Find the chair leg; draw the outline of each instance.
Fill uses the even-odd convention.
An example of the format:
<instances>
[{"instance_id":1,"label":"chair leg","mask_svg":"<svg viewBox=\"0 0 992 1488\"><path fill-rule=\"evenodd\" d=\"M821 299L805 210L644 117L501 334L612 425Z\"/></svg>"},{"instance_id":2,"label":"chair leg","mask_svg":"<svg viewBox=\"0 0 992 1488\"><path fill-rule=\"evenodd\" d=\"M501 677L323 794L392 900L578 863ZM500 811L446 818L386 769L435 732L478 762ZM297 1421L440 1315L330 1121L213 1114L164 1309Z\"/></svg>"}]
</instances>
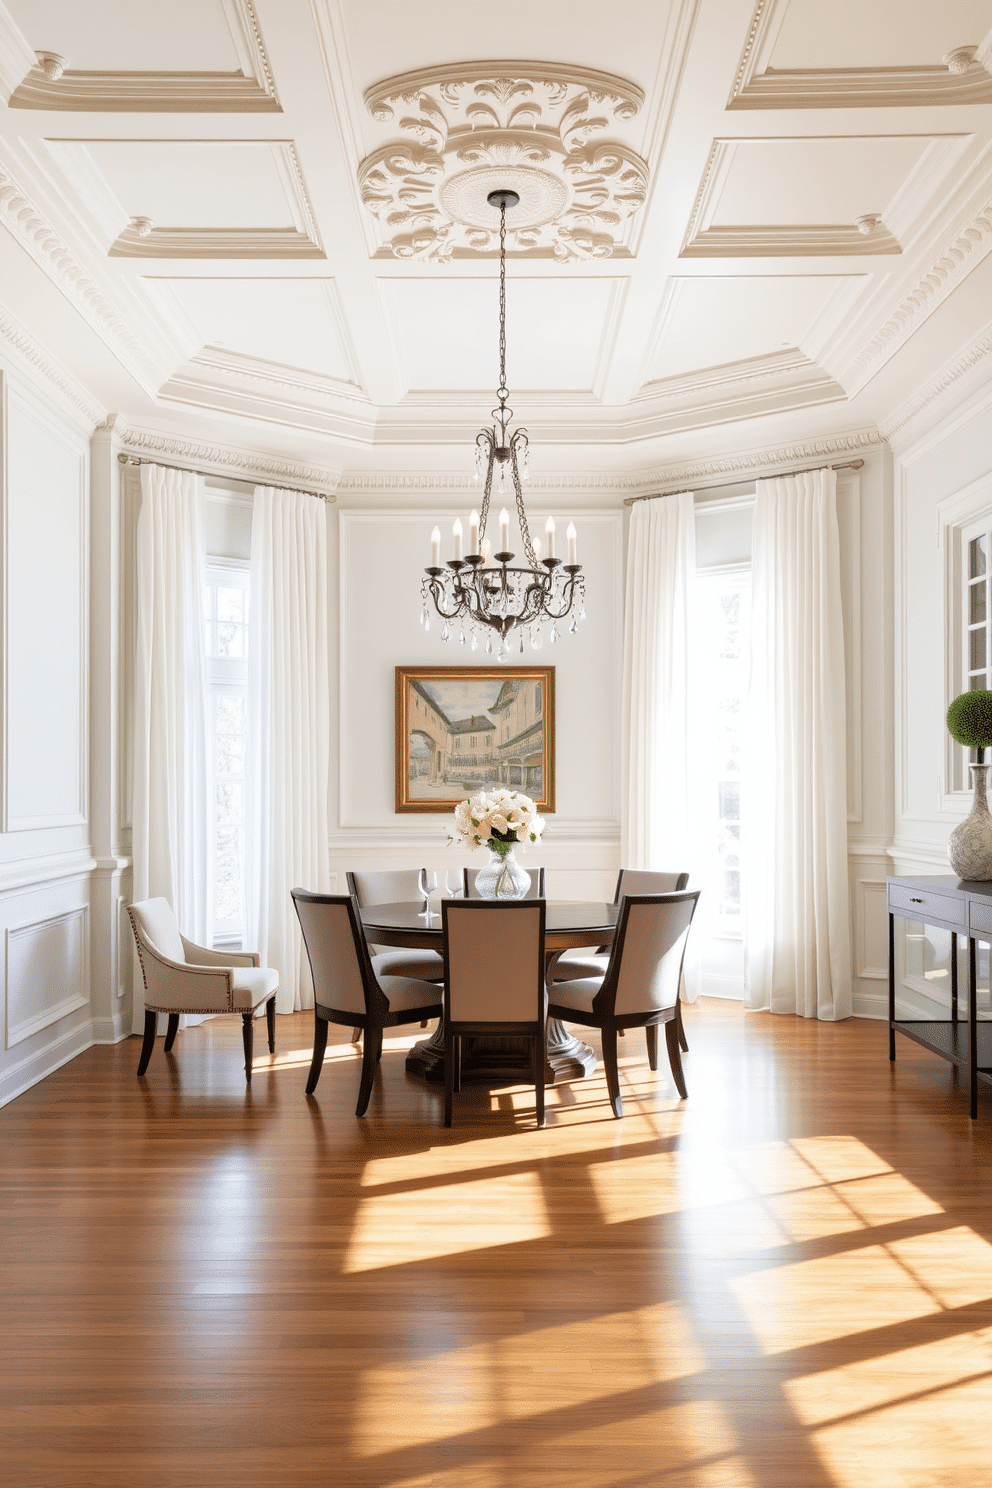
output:
<instances>
[{"instance_id":1,"label":"chair leg","mask_svg":"<svg viewBox=\"0 0 992 1488\"><path fill-rule=\"evenodd\" d=\"M270 1053L275 1053L275 1006L276 1000L274 996L266 1003L266 1016L268 1049Z\"/></svg>"},{"instance_id":2,"label":"chair leg","mask_svg":"<svg viewBox=\"0 0 992 1488\"><path fill-rule=\"evenodd\" d=\"M169 1013L168 1018L167 1031L164 1046L164 1053L170 1053L173 1047L179 1026L180 1013Z\"/></svg>"},{"instance_id":3,"label":"chair leg","mask_svg":"<svg viewBox=\"0 0 992 1488\"><path fill-rule=\"evenodd\" d=\"M546 1037L543 1031L532 1040L532 1058L534 1073L536 1104L536 1123L539 1128L545 1127L545 1055Z\"/></svg>"},{"instance_id":4,"label":"chair leg","mask_svg":"<svg viewBox=\"0 0 992 1488\"><path fill-rule=\"evenodd\" d=\"M688 1052L688 1045L684 1029L684 1024L681 997L676 1003L679 1043L682 1052Z\"/></svg>"},{"instance_id":5,"label":"chair leg","mask_svg":"<svg viewBox=\"0 0 992 1488\"><path fill-rule=\"evenodd\" d=\"M652 1071L657 1071L658 1065L658 1052L657 1025L649 1024L645 1029L649 1066Z\"/></svg>"},{"instance_id":6,"label":"chair leg","mask_svg":"<svg viewBox=\"0 0 992 1488\"><path fill-rule=\"evenodd\" d=\"M253 1013L243 1013L243 1038L246 1080L250 1085L252 1074L253 1044Z\"/></svg>"},{"instance_id":7,"label":"chair leg","mask_svg":"<svg viewBox=\"0 0 992 1488\"><path fill-rule=\"evenodd\" d=\"M675 1083L681 1098L687 1098L687 1093L680 1053L678 1027L674 1018L665 1024L666 1036L666 1042L670 1066Z\"/></svg>"},{"instance_id":8,"label":"chair leg","mask_svg":"<svg viewBox=\"0 0 992 1488\"><path fill-rule=\"evenodd\" d=\"M142 1047L137 1072L138 1077L143 1076L147 1068L153 1048L156 1036L158 1015L156 1011L146 1009L144 1027Z\"/></svg>"},{"instance_id":9,"label":"chair leg","mask_svg":"<svg viewBox=\"0 0 992 1488\"><path fill-rule=\"evenodd\" d=\"M352 1042L356 1044L360 1044L362 1037L362 1031L361 1027L354 1027L352 1035Z\"/></svg>"},{"instance_id":10,"label":"chair leg","mask_svg":"<svg viewBox=\"0 0 992 1488\"><path fill-rule=\"evenodd\" d=\"M450 1025L446 1022L444 1037L445 1095L444 1102L444 1127L452 1127L453 1097L456 1079L456 1041Z\"/></svg>"},{"instance_id":11,"label":"chair leg","mask_svg":"<svg viewBox=\"0 0 992 1488\"><path fill-rule=\"evenodd\" d=\"M362 1068L359 1091L356 1106L356 1116L361 1117L365 1115L369 1104L379 1056L381 1051L382 1029L367 1025L365 1032Z\"/></svg>"},{"instance_id":12,"label":"chair leg","mask_svg":"<svg viewBox=\"0 0 992 1488\"><path fill-rule=\"evenodd\" d=\"M463 1046L461 1035L456 1035L454 1039L453 1082L453 1088L455 1093L460 1093L461 1089L462 1062Z\"/></svg>"},{"instance_id":13,"label":"chair leg","mask_svg":"<svg viewBox=\"0 0 992 1488\"><path fill-rule=\"evenodd\" d=\"M312 1094L318 1082L321 1072L324 1055L326 1049L328 1030L327 1020L315 1015L313 1056L306 1086L306 1095Z\"/></svg>"},{"instance_id":14,"label":"chair leg","mask_svg":"<svg viewBox=\"0 0 992 1488\"><path fill-rule=\"evenodd\" d=\"M607 1026L602 1029L602 1044L605 1070L612 1111L615 1117L620 1118L623 1114L617 1055L617 1030L615 1026Z\"/></svg>"}]
</instances>

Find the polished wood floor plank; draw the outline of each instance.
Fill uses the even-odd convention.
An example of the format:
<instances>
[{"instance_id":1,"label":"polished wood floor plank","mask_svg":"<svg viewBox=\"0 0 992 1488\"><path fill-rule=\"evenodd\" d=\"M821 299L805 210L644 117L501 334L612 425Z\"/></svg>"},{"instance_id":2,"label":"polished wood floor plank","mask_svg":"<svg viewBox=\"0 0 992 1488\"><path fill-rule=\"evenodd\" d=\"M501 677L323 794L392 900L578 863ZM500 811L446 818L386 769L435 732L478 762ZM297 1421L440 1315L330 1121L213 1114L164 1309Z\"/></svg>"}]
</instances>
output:
<instances>
[{"instance_id":1,"label":"polished wood floor plank","mask_svg":"<svg viewBox=\"0 0 992 1488\"><path fill-rule=\"evenodd\" d=\"M687 1011L689 1101L679 1102L666 1070L651 1074L640 1040L621 1051L624 1121L613 1121L601 1076L548 1091L548 1127L533 1127L533 1091L462 1089L452 1130L442 1128L440 1092L405 1074L406 1039L387 1039L367 1120L353 1117L360 1059L342 1028L312 1102L304 1098L312 1022L306 1015L278 1019L276 1056L258 1055L251 1088L244 1087L240 1033L222 1020L180 1034L171 1057L157 1047L145 1082L135 1080L137 1042L91 1050L0 1112L4 1159L0 1187L0 1486L10 1488L281 1488L328 1482L347 1488L538 1488L915 1488L988 1479L986 1436L992 1397L992 1093L982 1088L977 1124L949 1065L906 1043L890 1067L884 1026L746 1015L735 1004L707 1001Z\"/></svg>"}]
</instances>

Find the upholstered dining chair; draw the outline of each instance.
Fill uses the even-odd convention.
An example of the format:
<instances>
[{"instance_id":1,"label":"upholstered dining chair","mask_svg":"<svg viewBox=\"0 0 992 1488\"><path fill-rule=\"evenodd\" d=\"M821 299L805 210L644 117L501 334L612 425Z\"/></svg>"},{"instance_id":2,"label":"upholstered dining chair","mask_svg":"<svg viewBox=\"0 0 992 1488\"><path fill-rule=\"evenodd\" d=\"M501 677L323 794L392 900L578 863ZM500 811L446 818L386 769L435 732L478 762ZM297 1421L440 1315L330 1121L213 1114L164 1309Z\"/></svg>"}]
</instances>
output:
<instances>
[{"instance_id":1,"label":"upholstered dining chair","mask_svg":"<svg viewBox=\"0 0 992 1488\"><path fill-rule=\"evenodd\" d=\"M383 1028L442 1016L442 987L413 977L376 972L352 895L324 895L293 888L292 896L300 922L312 974L315 994L314 1048L305 1094L312 1095L320 1077L327 1040L328 1022L349 1025L364 1033L362 1069L355 1116L363 1116L368 1107L376 1069L381 1056Z\"/></svg>"},{"instance_id":2,"label":"upholstered dining chair","mask_svg":"<svg viewBox=\"0 0 992 1488\"><path fill-rule=\"evenodd\" d=\"M670 1069L681 1098L687 1096L679 1046L677 1016L679 992L686 942L699 895L699 890L660 895L623 895L614 943L603 975L554 984L549 991L549 1017L600 1029L610 1104L616 1118L623 1115L617 1056L617 1034L624 1028L640 1026L655 1030L664 1024ZM657 1044L648 1043L650 1068L657 1069Z\"/></svg>"},{"instance_id":3,"label":"upholstered dining chair","mask_svg":"<svg viewBox=\"0 0 992 1488\"><path fill-rule=\"evenodd\" d=\"M361 909L378 904L414 901L423 897L419 887L420 870L387 870L381 871L347 872L346 877L348 890ZM443 964L441 956L435 950L369 945L376 974L412 977L424 981L440 983L443 979Z\"/></svg>"},{"instance_id":4,"label":"upholstered dining chair","mask_svg":"<svg viewBox=\"0 0 992 1488\"><path fill-rule=\"evenodd\" d=\"M617 905L625 894L667 894L685 889L689 881L689 873L621 869L618 875L613 902ZM580 950L566 951L556 962L551 971L551 983L604 975L609 959L609 947L602 947L594 953ZM688 1044L685 1034L680 1001L677 1005L677 1019L679 1043L682 1051L688 1052ZM649 1054L656 1045L657 1029L650 1025L646 1030Z\"/></svg>"},{"instance_id":5,"label":"upholstered dining chair","mask_svg":"<svg viewBox=\"0 0 992 1488\"><path fill-rule=\"evenodd\" d=\"M531 883L526 898L530 899L545 898L545 867L531 867L527 869L531 878ZM463 888L464 896L468 899L477 898L475 887L476 874L481 870L465 868L463 872Z\"/></svg>"},{"instance_id":6,"label":"upholstered dining chair","mask_svg":"<svg viewBox=\"0 0 992 1488\"><path fill-rule=\"evenodd\" d=\"M459 899L442 901L445 974L445 1090L444 1125L452 1126L453 1093L460 1089L461 1039L470 1034L503 1033L526 1037L530 1041L538 1127L545 1125L545 1048L546 1044L545 937L546 902L529 898L515 901Z\"/></svg>"},{"instance_id":7,"label":"upholstered dining chair","mask_svg":"<svg viewBox=\"0 0 992 1488\"><path fill-rule=\"evenodd\" d=\"M262 967L257 952L218 951L198 946L181 935L172 908L164 898L158 897L136 902L128 908L144 984L145 1017L143 1042L137 1073L144 1076L154 1046L159 1012L169 1015L164 1050L171 1053L182 1014L241 1013L246 1080L250 1085L252 1073L254 1011L265 1003L269 1052L274 1052L274 1022L278 972Z\"/></svg>"}]
</instances>

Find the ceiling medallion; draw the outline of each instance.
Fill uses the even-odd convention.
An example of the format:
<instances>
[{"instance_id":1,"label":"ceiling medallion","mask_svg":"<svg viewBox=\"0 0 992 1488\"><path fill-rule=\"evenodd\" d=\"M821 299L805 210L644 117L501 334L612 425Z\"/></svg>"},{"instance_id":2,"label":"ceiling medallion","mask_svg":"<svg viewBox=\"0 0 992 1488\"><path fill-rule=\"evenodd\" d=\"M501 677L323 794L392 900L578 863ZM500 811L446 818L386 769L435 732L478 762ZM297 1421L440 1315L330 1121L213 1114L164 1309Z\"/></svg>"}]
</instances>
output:
<instances>
[{"instance_id":1,"label":"ceiling medallion","mask_svg":"<svg viewBox=\"0 0 992 1488\"><path fill-rule=\"evenodd\" d=\"M372 152L358 168L362 200L380 225L383 254L429 262L498 252L498 232L486 203L492 191L511 191L521 199L506 239L508 252L567 261L630 255L631 220L647 198L648 167L625 142L600 136L612 125L633 119L644 100L640 89L621 77L556 64L490 63L448 65L390 78L368 90L364 101L376 121L396 124L402 135Z\"/></svg>"},{"instance_id":2,"label":"ceiling medallion","mask_svg":"<svg viewBox=\"0 0 992 1488\"><path fill-rule=\"evenodd\" d=\"M555 553L555 522L550 516L545 529L548 552L542 560L540 542L530 537L520 480L528 479L528 437L524 428L511 429L512 410L507 406L505 289L507 210L519 207L519 198L513 190L497 189L488 194L489 212L499 211L499 343L500 379L493 425L482 429L476 439L475 481L485 481L480 513L471 511L467 554L463 556L463 527L460 518L453 525L454 555L443 567L440 560L440 530L435 526L431 536L431 561L422 584L421 625L430 630L431 608L442 618L441 641L451 640L453 625L458 627L458 642L476 651L482 634L485 638L485 655L495 654L498 662L509 661L512 641L518 640L521 655L529 632L531 649L539 649L543 641L542 624L550 622L549 641L558 641L558 625L570 617L569 634L585 619L583 572L576 560L577 533L572 522L567 528L568 562L564 565ZM513 491L525 566L511 566L515 554L510 549L510 515L505 506L499 513L499 551L492 553L486 534L494 476L501 496Z\"/></svg>"}]
</instances>

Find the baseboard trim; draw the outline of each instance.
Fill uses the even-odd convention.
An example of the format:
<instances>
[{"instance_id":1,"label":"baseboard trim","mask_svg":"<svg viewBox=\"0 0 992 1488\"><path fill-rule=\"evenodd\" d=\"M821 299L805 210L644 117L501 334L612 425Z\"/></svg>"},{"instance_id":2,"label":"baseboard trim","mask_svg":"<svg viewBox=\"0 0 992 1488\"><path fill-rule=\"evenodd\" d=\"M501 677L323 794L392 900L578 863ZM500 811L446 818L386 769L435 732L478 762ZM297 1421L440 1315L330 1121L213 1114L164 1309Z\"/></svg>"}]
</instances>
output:
<instances>
[{"instance_id":1,"label":"baseboard trim","mask_svg":"<svg viewBox=\"0 0 992 1488\"><path fill-rule=\"evenodd\" d=\"M92 1020L87 1021L62 1035L59 1039L21 1060L0 1074L0 1107L4 1106L78 1056L94 1044Z\"/></svg>"},{"instance_id":2,"label":"baseboard trim","mask_svg":"<svg viewBox=\"0 0 992 1488\"><path fill-rule=\"evenodd\" d=\"M96 1018L92 1019L93 1035L92 1043L96 1045L113 1045L131 1036L131 1018L129 1013L126 1018L121 1016L106 1018Z\"/></svg>"}]
</instances>

